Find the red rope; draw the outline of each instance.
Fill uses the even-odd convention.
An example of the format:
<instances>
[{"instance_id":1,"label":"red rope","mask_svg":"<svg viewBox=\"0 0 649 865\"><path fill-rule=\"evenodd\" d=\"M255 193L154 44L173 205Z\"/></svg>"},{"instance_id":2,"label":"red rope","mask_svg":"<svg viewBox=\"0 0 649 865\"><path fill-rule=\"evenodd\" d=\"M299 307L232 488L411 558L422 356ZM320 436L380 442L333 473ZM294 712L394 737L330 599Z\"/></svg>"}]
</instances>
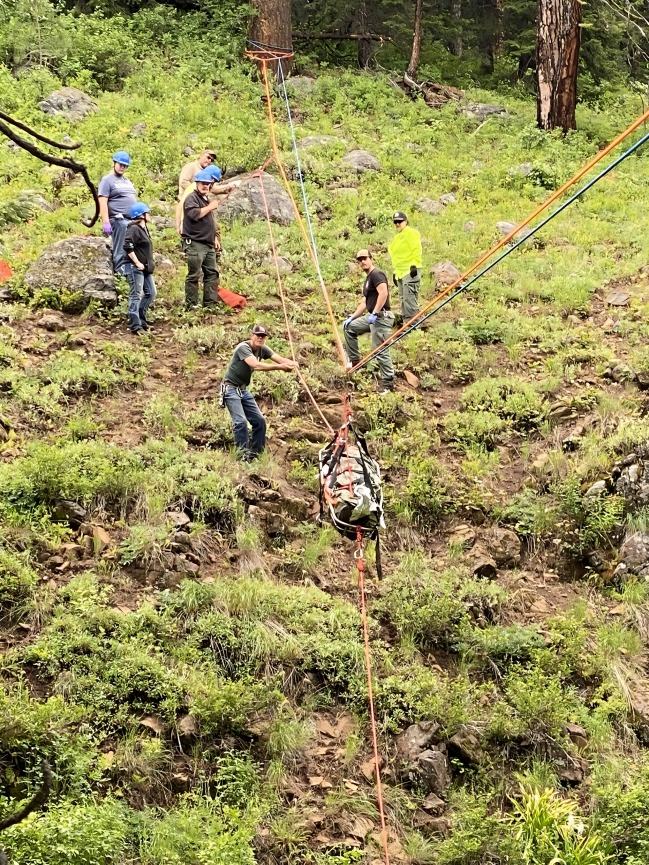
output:
<instances>
[{"instance_id":1,"label":"red rope","mask_svg":"<svg viewBox=\"0 0 649 865\"><path fill-rule=\"evenodd\" d=\"M363 541L361 528L357 526L357 533L355 558L358 575L358 579L364 646L365 661L367 678L369 710L375 772L377 800L379 812L385 865L390 864L387 831L380 768L377 727L375 718L372 671L364 576Z\"/></svg>"}]
</instances>

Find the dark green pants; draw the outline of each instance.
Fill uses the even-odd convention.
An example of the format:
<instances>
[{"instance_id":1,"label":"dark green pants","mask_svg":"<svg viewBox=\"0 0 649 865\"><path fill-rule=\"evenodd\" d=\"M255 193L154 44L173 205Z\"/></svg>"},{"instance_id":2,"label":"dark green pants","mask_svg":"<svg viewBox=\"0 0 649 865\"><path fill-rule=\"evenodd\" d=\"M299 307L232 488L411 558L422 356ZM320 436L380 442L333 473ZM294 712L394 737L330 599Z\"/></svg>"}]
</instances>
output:
<instances>
[{"instance_id":1,"label":"dark green pants","mask_svg":"<svg viewBox=\"0 0 649 865\"><path fill-rule=\"evenodd\" d=\"M200 277L203 276L203 306L207 307L217 304L218 300L217 288L219 283L219 275L216 265L216 256L214 247L207 244L185 239L183 245L187 260L188 270L185 282L185 309L193 308L198 304L199 286Z\"/></svg>"}]
</instances>

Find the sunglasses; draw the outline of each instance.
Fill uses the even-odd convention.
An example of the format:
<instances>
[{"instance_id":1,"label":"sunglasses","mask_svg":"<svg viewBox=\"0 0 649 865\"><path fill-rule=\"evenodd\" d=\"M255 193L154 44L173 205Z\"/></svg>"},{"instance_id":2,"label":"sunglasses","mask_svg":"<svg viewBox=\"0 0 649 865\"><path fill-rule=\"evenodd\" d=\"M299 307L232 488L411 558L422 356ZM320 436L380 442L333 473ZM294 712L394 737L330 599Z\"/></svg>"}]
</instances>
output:
<instances>
[{"instance_id":1,"label":"sunglasses","mask_svg":"<svg viewBox=\"0 0 649 865\"><path fill-rule=\"evenodd\" d=\"M252 334L259 338L263 339L267 338L268 334L264 333L263 334L259 333Z\"/></svg>"},{"instance_id":2,"label":"sunglasses","mask_svg":"<svg viewBox=\"0 0 649 865\"><path fill-rule=\"evenodd\" d=\"M213 162L215 158L215 157L211 155L207 155L207 159L211 162Z\"/></svg>"},{"instance_id":3,"label":"sunglasses","mask_svg":"<svg viewBox=\"0 0 649 865\"><path fill-rule=\"evenodd\" d=\"M404 220L393 220L393 222L395 225L399 225L404 223L406 221Z\"/></svg>"},{"instance_id":4,"label":"sunglasses","mask_svg":"<svg viewBox=\"0 0 649 865\"><path fill-rule=\"evenodd\" d=\"M370 257L368 256L357 257L357 261L360 262L367 260Z\"/></svg>"}]
</instances>

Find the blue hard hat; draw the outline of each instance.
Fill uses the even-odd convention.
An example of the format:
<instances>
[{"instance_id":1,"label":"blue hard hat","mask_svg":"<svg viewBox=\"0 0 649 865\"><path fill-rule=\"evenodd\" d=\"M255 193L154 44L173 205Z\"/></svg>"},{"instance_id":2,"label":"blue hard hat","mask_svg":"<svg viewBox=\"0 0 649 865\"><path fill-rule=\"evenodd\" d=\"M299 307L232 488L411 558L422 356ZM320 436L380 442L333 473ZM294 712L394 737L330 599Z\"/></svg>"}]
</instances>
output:
<instances>
[{"instance_id":1,"label":"blue hard hat","mask_svg":"<svg viewBox=\"0 0 649 865\"><path fill-rule=\"evenodd\" d=\"M137 202L130 208L130 218L135 219L139 218L145 214L150 212L149 207L145 204L141 202Z\"/></svg>"},{"instance_id":2,"label":"blue hard hat","mask_svg":"<svg viewBox=\"0 0 649 865\"><path fill-rule=\"evenodd\" d=\"M212 176L213 181L217 182L221 180L222 176L222 172L219 166L213 165L204 170L209 172Z\"/></svg>"},{"instance_id":3,"label":"blue hard hat","mask_svg":"<svg viewBox=\"0 0 649 865\"><path fill-rule=\"evenodd\" d=\"M125 150L120 150L115 153L112 158L112 161L128 166L129 166L131 162L130 155Z\"/></svg>"},{"instance_id":4,"label":"blue hard hat","mask_svg":"<svg viewBox=\"0 0 649 865\"><path fill-rule=\"evenodd\" d=\"M194 182L213 183L216 178L214 177L212 168L207 168L199 171L194 177ZM220 169L219 172L220 175Z\"/></svg>"}]
</instances>

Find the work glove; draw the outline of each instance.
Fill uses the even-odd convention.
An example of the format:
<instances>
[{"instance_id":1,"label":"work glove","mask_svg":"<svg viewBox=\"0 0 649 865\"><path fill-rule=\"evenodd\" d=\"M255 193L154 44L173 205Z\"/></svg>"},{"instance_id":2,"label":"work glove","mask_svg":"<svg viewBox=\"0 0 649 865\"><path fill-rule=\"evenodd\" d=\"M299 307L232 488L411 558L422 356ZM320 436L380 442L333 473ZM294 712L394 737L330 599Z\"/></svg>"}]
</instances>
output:
<instances>
[{"instance_id":1,"label":"work glove","mask_svg":"<svg viewBox=\"0 0 649 865\"><path fill-rule=\"evenodd\" d=\"M343 329L347 329L347 327L351 324L353 320L353 316L348 316L343 322Z\"/></svg>"},{"instance_id":2,"label":"work glove","mask_svg":"<svg viewBox=\"0 0 649 865\"><path fill-rule=\"evenodd\" d=\"M393 283L395 287L398 287L398 280L395 273L393 273Z\"/></svg>"},{"instance_id":3,"label":"work glove","mask_svg":"<svg viewBox=\"0 0 649 865\"><path fill-rule=\"evenodd\" d=\"M410 270L410 277L414 279L417 275L417 268L415 265L411 265Z\"/></svg>"},{"instance_id":4,"label":"work glove","mask_svg":"<svg viewBox=\"0 0 649 865\"><path fill-rule=\"evenodd\" d=\"M107 222L104 222L102 227L104 235L111 235L113 230L112 229L112 225L111 227L110 221L105 221Z\"/></svg>"},{"instance_id":5,"label":"work glove","mask_svg":"<svg viewBox=\"0 0 649 865\"><path fill-rule=\"evenodd\" d=\"M376 323L377 319L377 314L372 313L368 313L367 320L370 325L374 325Z\"/></svg>"}]
</instances>

